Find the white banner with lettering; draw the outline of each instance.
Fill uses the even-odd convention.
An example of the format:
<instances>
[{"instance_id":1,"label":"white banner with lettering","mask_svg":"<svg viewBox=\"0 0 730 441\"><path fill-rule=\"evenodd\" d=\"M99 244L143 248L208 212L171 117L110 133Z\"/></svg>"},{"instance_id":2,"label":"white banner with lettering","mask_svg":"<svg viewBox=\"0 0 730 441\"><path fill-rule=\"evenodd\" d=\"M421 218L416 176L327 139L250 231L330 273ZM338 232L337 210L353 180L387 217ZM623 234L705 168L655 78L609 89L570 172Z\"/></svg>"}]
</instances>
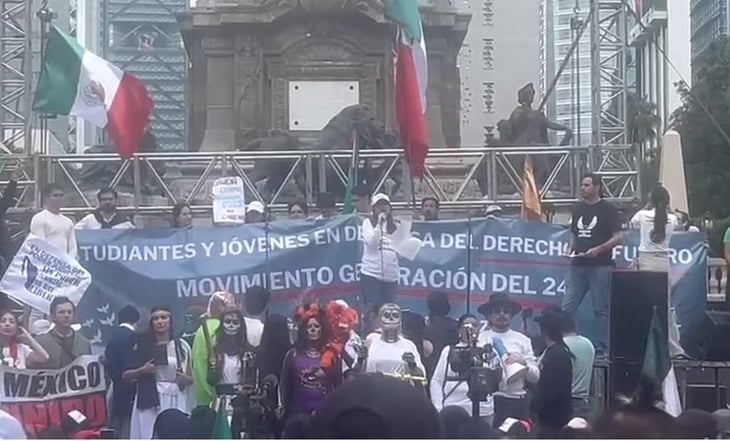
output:
<instances>
[{"instance_id":1,"label":"white banner with lettering","mask_svg":"<svg viewBox=\"0 0 730 441\"><path fill-rule=\"evenodd\" d=\"M82 267L77 261L39 237L32 235L28 235L0 282L0 291L4 292L9 296L23 304L45 313L49 313L50 302L56 297L61 296L68 297L74 304L78 304L92 281L91 274Z\"/></svg>"},{"instance_id":2,"label":"white banner with lettering","mask_svg":"<svg viewBox=\"0 0 730 441\"><path fill-rule=\"evenodd\" d=\"M245 201L244 184L242 179L236 176L220 178L215 180L212 187L213 207L213 220L214 224L245 224L245 212L246 206Z\"/></svg>"}]
</instances>

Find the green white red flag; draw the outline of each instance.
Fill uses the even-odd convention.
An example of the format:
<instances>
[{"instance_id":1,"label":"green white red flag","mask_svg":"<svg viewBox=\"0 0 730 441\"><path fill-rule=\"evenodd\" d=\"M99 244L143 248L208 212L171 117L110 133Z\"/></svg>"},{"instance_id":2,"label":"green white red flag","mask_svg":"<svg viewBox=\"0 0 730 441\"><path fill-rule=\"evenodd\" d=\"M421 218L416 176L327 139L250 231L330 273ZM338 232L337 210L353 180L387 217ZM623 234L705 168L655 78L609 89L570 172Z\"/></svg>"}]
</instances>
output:
<instances>
[{"instance_id":1,"label":"green white red flag","mask_svg":"<svg viewBox=\"0 0 730 441\"><path fill-rule=\"evenodd\" d=\"M145 133L154 104L144 85L140 80L116 66L85 49L73 38L63 33L57 27L52 26L49 34L36 93L33 105L33 110L44 113L77 116L105 129L116 146L120 155L125 158L133 156L136 152Z\"/></svg>"},{"instance_id":2,"label":"green white red flag","mask_svg":"<svg viewBox=\"0 0 730 441\"><path fill-rule=\"evenodd\" d=\"M396 71L395 75L396 107L396 113L405 154L409 162L413 176L423 178L425 163L429 148L428 137L428 129L426 117L426 92L428 80L427 54L420 13L416 0L385 0L385 14L387 18L398 24L398 34L396 42Z\"/></svg>"}]
</instances>

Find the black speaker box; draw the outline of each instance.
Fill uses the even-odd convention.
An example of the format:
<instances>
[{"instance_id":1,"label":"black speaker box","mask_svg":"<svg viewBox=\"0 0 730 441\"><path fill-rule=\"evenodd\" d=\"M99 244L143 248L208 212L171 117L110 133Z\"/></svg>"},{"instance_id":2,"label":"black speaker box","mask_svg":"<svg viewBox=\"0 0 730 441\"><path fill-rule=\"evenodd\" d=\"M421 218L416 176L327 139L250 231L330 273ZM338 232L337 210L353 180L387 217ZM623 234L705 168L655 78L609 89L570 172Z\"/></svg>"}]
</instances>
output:
<instances>
[{"instance_id":1,"label":"black speaker box","mask_svg":"<svg viewBox=\"0 0 730 441\"><path fill-rule=\"evenodd\" d=\"M730 361L730 343L728 343L727 338L730 334L730 312L722 311L707 311L701 323L697 326L690 329L689 332L682 334L681 345L690 356L698 360L711 361Z\"/></svg>"},{"instance_id":2,"label":"black speaker box","mask_svg":"<svg viewBox=\"0 0 730 441\"><path fill-rule=\"evenodd\" d=\"M638 361L621 361L612 362L609 372L608 393L608 400L609 406L617 405L621 402L617 399L621 396L632 398L638 389L641 371L642 367L642 363Z\"/></svg>"},{"instance_id":3,"label":"black speaker box","mask_svg":"<svg viewBox=\"0 0 730 441\"><path fill-rule=\"evenodd\" d=\"M648 333L651 323L653 312L655 307L661 324L667 329L668 303L668 277L666 273L643 271L613 271L610 305L609 342L609 356L612 361L620 360L642 362L644 355Z\"/></svg>"}]
</instances>

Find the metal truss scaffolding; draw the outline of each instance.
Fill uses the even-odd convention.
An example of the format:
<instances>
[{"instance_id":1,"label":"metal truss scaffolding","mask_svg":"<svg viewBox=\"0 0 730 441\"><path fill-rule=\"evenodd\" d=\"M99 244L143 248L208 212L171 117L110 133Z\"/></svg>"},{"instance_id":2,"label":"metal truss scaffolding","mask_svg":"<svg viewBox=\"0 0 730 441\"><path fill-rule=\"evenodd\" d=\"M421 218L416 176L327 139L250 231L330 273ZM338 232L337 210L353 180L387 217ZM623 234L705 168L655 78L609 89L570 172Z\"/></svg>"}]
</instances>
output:
<instances>
[{"instance_id":1,"label":"metal truss scaffolding","mask_svg":"<svg viewBox=\"0 0 730 441\"><path fill-rule=\"evenodd\" d=\"M175 14L184 10L187 6L187 0L105 0L104 5L104 17L106 33L106 56L111 62L136 75L146 84L155 101L155 108L152 126L160 149L166 151L186 151L185 104L185 87L186 57Z\"/></svg>"},{"instance_id":2,"label":"metal truss scaffolding","mask_svg":"<svg viewBox=\"0 0 730 441\"><path fill-rule=\"evenodd\" d=\"M32 69L31 65L31 35L29 31L32 27L33 13L30 0L0 0L0 123L2 144L0 148L5 154L12 151L19 145L23 145L27 150L30 146L30 134L28 130L28 126L32 95L31 94Z\"/></svg>"},{"instance_id":3,"label":"metal truss scaffolding","mask_svg":"<svg viewBox=\"0 0 730 441\"><path fill-rule=\"evenodd\" d=\"M630 48L628 44L628 6L626 0L592 0L591 7L593 11L590 28L591 43L592 123L594 154L590 155L589 167L603 176L609 196L634 194L638 199L640 195L639 182L639 163L638 146L628 150L624 147L631 142L628 138L627 105L628 91L627 74L630 62Z\"/></svg>"}]
</instances>

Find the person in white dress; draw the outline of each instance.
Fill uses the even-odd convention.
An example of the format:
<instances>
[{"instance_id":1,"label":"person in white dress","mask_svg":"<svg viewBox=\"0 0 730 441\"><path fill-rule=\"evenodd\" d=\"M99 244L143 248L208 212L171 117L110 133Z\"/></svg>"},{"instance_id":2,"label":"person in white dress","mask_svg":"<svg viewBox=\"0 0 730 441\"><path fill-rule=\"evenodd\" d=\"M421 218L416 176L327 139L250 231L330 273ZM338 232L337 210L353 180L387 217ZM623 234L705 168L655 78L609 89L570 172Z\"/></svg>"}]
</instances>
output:
<instances>
[{"instance_id":1,"label":"person in white dress","mask_svg":"<svg viewBox=\"0 0 730 441\"><path fill-rule=\"evenodd\" d=\"M642 271L650 271L666 273L669 279L669 289L667 294L669 325L668 331L670 356L675 357L687 356L679 342L679 328L677 322L676 313L672 305L670 242L672 234L679 226L679 221L677 216L669 211L670 201L670 194L662 185L657 184L653 189L650 195L650 204L644 209L638 211L632 218L630 222L631 227L640 230L640 242L638 250L638 269Z\"/></svg>"},{"instance_id":2,"label":"person in white dress","mask_svg":"<svg viewBox=\"0 0 730 441\"><path fill-rule=\"evenodd\" d=\"M401 335L402 314L401 309L398 305L390 303L382 306L379 313L379 333L370 334L366 339L367 357L365 372L370 373L382 373L382 374L402 377L425 378L425 368L415 344Z\"/></svg>"},{"instance_id":3,"label":"person in white dress","mask_svg":"<svg viewBox=\"0 0 730 441\"><path fill-rule=\"evenodd\" d=\"M49 355L41 345L22 327L18 325L18 319L11 310L5 310L0 313L0 365L20 369L26 369L26 365L27 361L38 364L42 364L48 361Z\"/></svg>"},{"instance_id":4,"label":"person in white dress","mask_svg":"<svg viewBox=\"0 0 730 441\"><path fill-rule=\"evenodd\" d=\"M193 382L190 370L190 346L183 340L175 337L171 309L166 307L154 307L151 311L149 330L140 336L131 357L132 365L122 374L125 381L135 381L137 385L130 425L130 439L152 439L154 421L162 411L169 409L177 409L187 414L192 410L194 401L191 387Z\"/></svg>"}]
</instances>

